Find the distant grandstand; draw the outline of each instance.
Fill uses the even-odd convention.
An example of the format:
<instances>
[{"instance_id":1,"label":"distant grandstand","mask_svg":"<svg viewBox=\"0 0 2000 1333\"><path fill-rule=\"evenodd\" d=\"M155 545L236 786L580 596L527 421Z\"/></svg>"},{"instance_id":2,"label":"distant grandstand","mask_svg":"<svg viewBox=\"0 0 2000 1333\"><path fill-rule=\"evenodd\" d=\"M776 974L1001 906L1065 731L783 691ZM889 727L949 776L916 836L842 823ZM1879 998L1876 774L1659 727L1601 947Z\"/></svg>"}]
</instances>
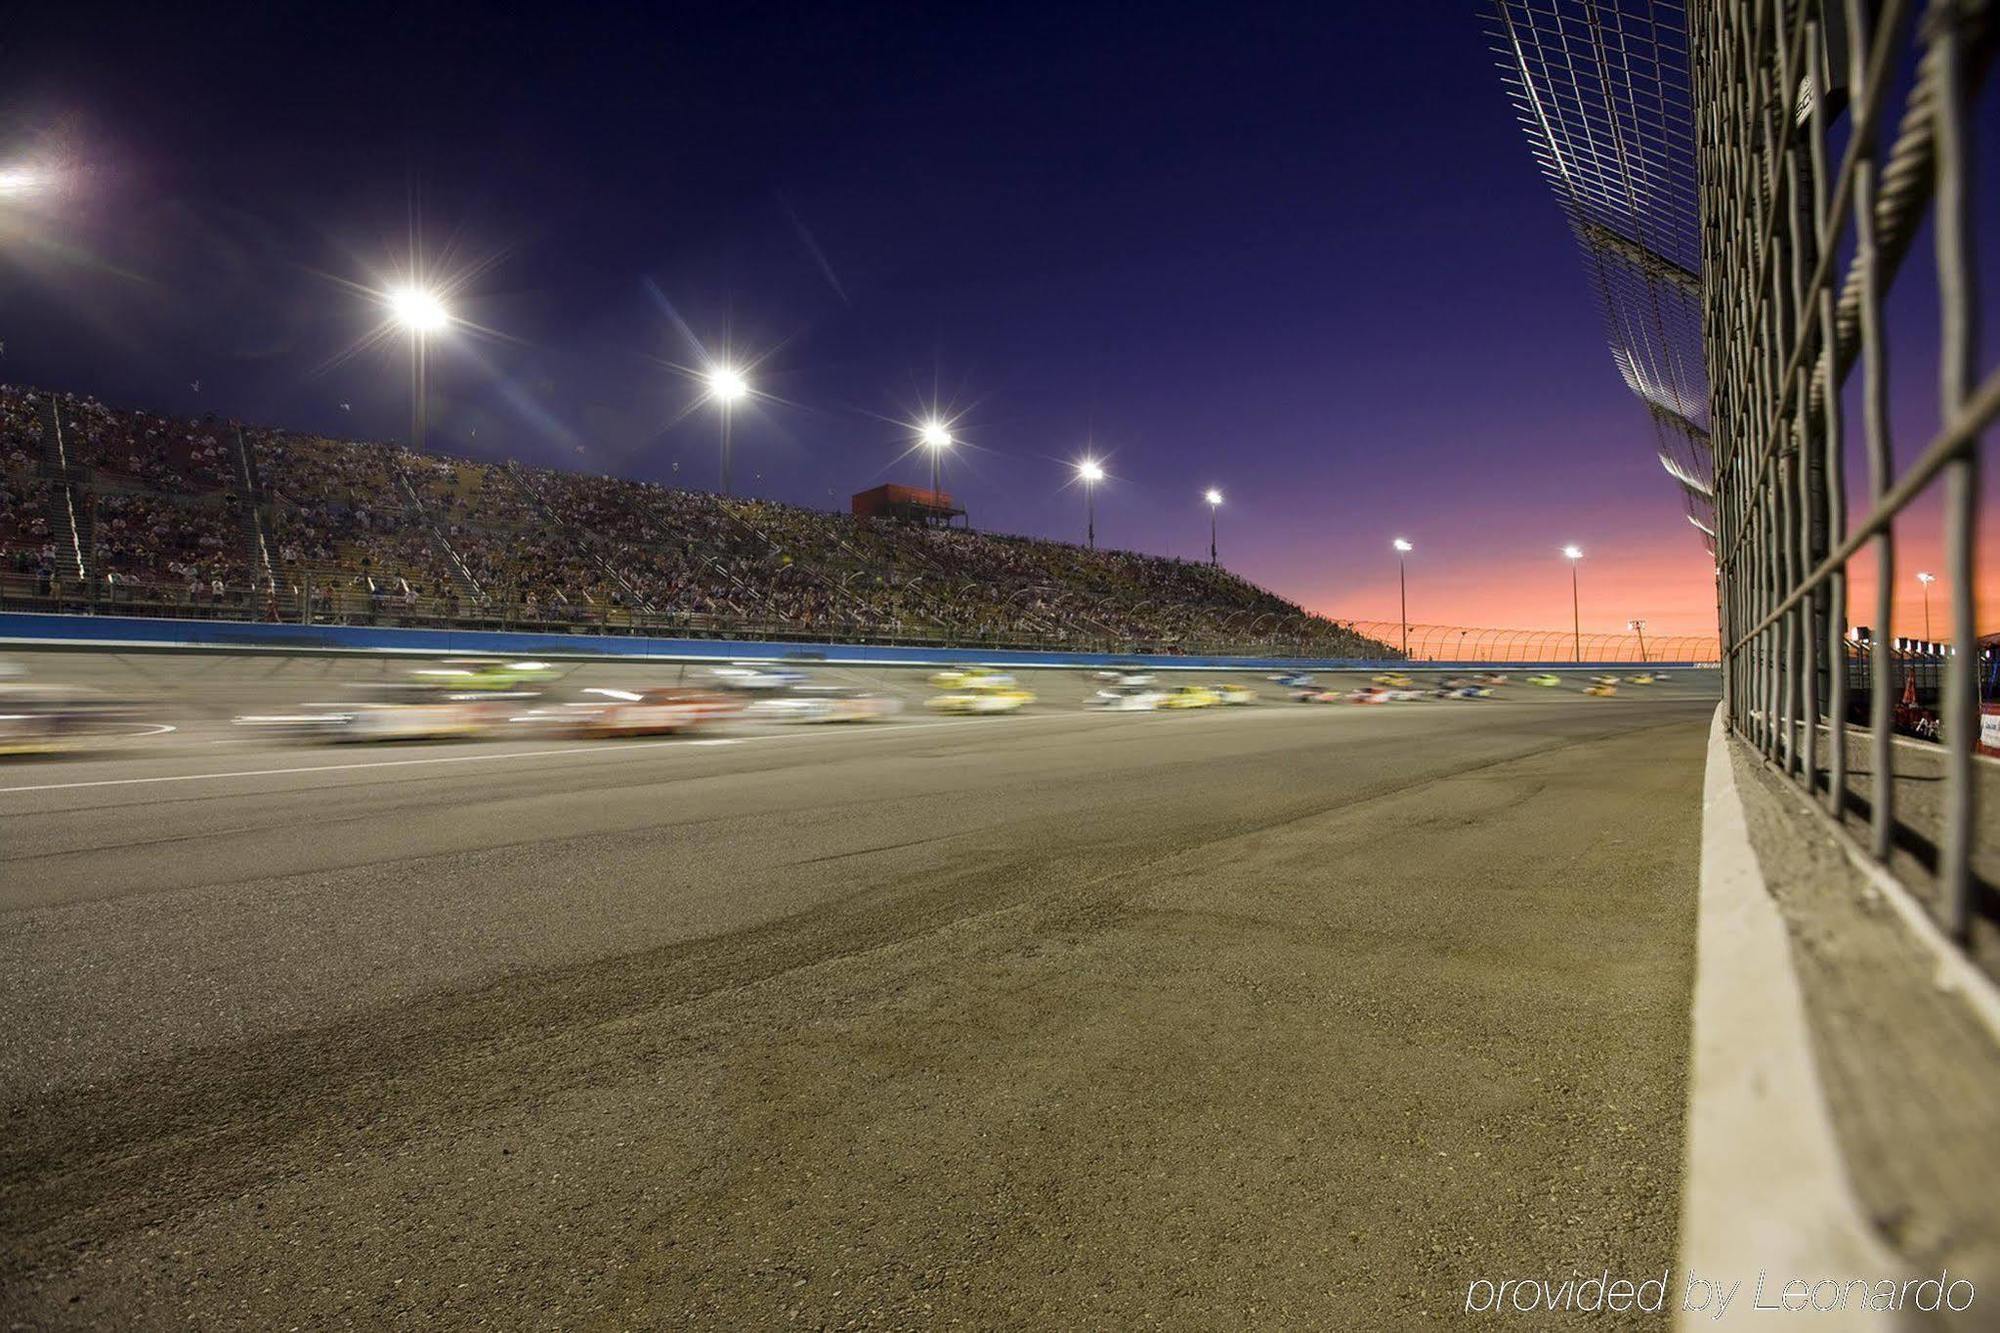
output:
<instances>
[{"instance_id":1,"label":"distant grandstand","mask_svg":"<svg viewBox=\"0 0 2000 1333\"><path fill-rule=\"evenodd\" d=\"M173 419L65 394L0 386L0 606L57 610L337 623L408 624L1171 652L1281 650L1341 657L1389 657L1391 648L1208 564L676 490L645 482L443 457L395 445L344 441L223 421Z\"/></svg>"}]
</instances>

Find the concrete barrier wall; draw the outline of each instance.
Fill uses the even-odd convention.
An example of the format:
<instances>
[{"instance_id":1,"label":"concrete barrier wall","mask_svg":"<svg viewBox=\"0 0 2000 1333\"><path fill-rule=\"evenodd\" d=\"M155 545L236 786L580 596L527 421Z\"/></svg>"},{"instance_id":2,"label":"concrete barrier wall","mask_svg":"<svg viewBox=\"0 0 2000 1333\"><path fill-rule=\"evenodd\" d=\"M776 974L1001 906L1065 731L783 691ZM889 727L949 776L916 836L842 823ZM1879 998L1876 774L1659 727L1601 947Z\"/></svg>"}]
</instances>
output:
<instances>
[{"instance_id":1,"label":"concrete barrier wall","mask_svg":"<svg viewBox=\"0 0 2000 1333\"><path fill-rule=\"evenodd\" d=\"M493 655L570 659L615 658L690 662L812 660L851 665L912 666L971 664L1017 667L1093 667L1131 663L1182 670L1395 670L1399 663L1372 659L1152 655L856 644L658 638L635 636L319 625L116 616L0 613L0 642L45 647L246 651L484 656ZM1420 662L1408 665L1426 670L1495 666L1518 672L1542 668L1633 671L1633 662L1471 663ZM1698 663L1650 663L1660 669L1685 669Z\"/></svg>"}]
</instances>

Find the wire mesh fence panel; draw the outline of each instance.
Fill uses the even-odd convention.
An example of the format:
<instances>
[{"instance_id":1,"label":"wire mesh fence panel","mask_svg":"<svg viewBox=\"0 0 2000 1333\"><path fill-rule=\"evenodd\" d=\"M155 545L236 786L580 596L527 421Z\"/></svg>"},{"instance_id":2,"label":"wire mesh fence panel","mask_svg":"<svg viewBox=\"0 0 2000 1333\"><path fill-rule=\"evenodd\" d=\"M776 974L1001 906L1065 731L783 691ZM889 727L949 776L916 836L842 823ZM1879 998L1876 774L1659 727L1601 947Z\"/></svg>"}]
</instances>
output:
<instances>
[{"instance_id":1,"label":"wire mesh fence panel","mask_svg":"<svg viewBox=\"0 0 2000 1333\"><path fill-rule=\"evenodd\" d=\"M1536 630L1411 623L1407 626L1410 662L1521 663L1559 664L1564 662L1716 664L1719 660L1719 643L1714 635L1657 635L1641 632L1578 633L1571 630ZM1404 643L1404 624L1392 621L1346 621L1357 634L1383 644Z\"/></svg>"},{"instance_id":2,"label":"wire mesh fence panel","mask_svg":"<svg viewBox=\"0 0 2000 1333\"><path fill-rule=\"evenodd\" d=\"M1979 374L1977 258L1994 255L1993 238L1973 235L1974 134L1978 100L1995 52L1995 14L1988 0L1702 0L1688 15L1700 189L1704 325L1714 461L1715 531L1728 725L1845 827L1962 941L1973 936L1982 895L1978 868L1981 698L1994 658L1977 634L1975 536L1982 438L2000 411L2000 373ZM1937 506L1946 596L1941 642L1911 649L1893 639L1899 535L1917 521L1920 496ZM1894 438L1890 373L1899 361L1935 366L1935 427L1921 438ZM1850 605L1860 576L1874 587L1869 600ZM1847 478L1850 450L1865 477Z\"/></svg>"}]
</instances>

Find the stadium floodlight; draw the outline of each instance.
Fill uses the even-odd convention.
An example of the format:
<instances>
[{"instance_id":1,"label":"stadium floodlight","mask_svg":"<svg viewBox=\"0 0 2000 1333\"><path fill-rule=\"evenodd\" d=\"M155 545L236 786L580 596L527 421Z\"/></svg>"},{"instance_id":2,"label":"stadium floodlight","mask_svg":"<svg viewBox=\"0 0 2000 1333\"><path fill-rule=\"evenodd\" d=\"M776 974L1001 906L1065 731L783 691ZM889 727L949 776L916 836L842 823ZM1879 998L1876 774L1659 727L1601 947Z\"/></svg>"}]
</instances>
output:
<instances>
[{"instance_id":1,"label":"stadium floodlight","mask_svg":"<svg viewBox=\"0 0 2000 1333\"><path fill-rule=\"evenodd\" d=\"M719 403L727 406L746 398L750 391L747 379L742 372L728 365L720 365L710 369L705 376L709 396Z\"/></svg>"},{"instance_id":2,"label":"stadium floodlight","mask_svg":"<svg viewBox=\"0 0 2000 1333\"><path fill-rule=\"evenodd\" d=\"M1399 603L1401 619L1402 649L1405 661L1408 657L1409 625L1407 611L1407 592L1405 556L1413 550L1413 544L1406 539L1398 538L1393 540L1393 548L1398 554L1399 578Z\"/></svg>"},{"instance_id":3,"label":"stadium floodlight","mask_svg":"<svg viewBox=\"0 0 2000 1333\"><path fill-rule=\"evenodd\" d=\"M955 441L947 424L933 417L923 424L919 432L919 441L929 452L931 460L931 489L935 498L941 491L941 456L944 450L950 447Z\"/></svg>"},{"instance_id":4,"label":"stadium floodlight","mask_svg":"<svg viewBox=\"0 0 2000 1333\"><path fill-rule=\"evenodd\" d=\"M1203 497L1210 509L1211 523L1211 567L1218 565L1217 544L1217 511L1224 498L1222 492L1217 488L1211 487L1205 490Z\"/></svg>"},{"instance_id":5,"label":"stadium floodlight","mask_svg":"<svg viewBox=\"0 0 2000 1333\"><path fill-rule=\"evenodd\" d=\"M748 397L751 391L748 380L742 371L725 362L710 367L704 376L709 398L720 406L721 455L720 490L725 497L731 495L731 425L734 405Z\"/></svg>"},{"instance_id":6,"label":"stadium floodlight","mask_svg":"<svg viewBox=\"0 0 2000 1333\"><path fill-rule=\"evenodd\" d=\"M1078 462L1076 470L1078 478L1084 483L1087 513L1087 542L1089 549L1095 549L1094 514L1094 489L1096 484L1104 479L1105 473L1101 464L1093 459L1087 458Z\"/></svg>"},{"instance_id":7,"label":"stadium floodlight","mask_svg":"<svg viewBox=\"0 0 2000 1333\"><path fill-rule=\"evenodd\" d=\"M436 294L417 286L401 286L388 291L387 302L393 317L398 324L413 334L420 336L442 331L450 325L451 317L442 301Z\"/></svg>"},{"instance_id":8,"label":"stadium floodlight","mask_svg":"<svg viewBox=\"0 0 2000 1333\"><path fill-rule=\"evenodd\" d=\"M1928 572L1919 571L1915 577L1923 589L1924 623L1925 628L1924 639L1927 645L1931 640L1930 602L1929 597L1930 585L1936 581L1935 576Z\"/></svg>"},{"instance_id":9,"label":"stadium floodlight","mask_svg":"<svg viewBox=\"0 0 2000 1333\"><path fill-rule=\"evenodd\" d=\"M54 186L54 175L48 170L25 164L0 167L0 199L28 198L37 196Z\"/></svg>"},{"instance_id":10,"label":"stadium floodlight","mask_svg":"<svg viewBox=\"0 0 2000 1333\"><path fill-rule=\"evenodd\" d=\"M1571 562L1572 576L1574 654L1577 663L1582 662L1580 631L1580 602L1578 589L1577 564L1583 554L1579 546L1571 544L1561 548L1561 553Z\"/></svg>"},{"instance_id":11,"label":"stadium floodlight","mask_svg":"<svg viewBox=\"0 0 2000 1333\"><path fill-rule=\"evenodd\" d=\"M451 317L443 302L433 291L406 283L389 289L384 296L392 321L410 334L412 366L412 447L421 451L425 446L427 430L427 404L428 392L427 343L430 335L444 331L451 324Z\"/></svg>"}]
</instances>

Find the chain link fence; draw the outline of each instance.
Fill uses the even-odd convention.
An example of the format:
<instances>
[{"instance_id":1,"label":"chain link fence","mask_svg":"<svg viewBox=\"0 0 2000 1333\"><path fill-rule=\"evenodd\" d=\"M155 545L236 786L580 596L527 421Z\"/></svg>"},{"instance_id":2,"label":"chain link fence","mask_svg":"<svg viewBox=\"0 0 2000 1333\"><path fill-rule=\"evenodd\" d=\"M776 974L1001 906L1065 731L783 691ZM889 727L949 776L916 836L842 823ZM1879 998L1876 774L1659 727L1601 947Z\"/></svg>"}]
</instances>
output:
<instances>
[{"instance_id":1,"label":"chain link fence","mask_svg":"<svg viewBox=\"0 0 2000 1333\"><path fill-rule=\"evenodd\" d=\"M1713 665L1719 661L1718 641L1714 635L1653 635L1642 632L1590 633L1567 628L1555 630L1508 629L1376 621L1355 621L1351 628L1369 639L1388 644L1408 644L1408 660L1414 663L1437 662L1484 664L1515 663L1557 664L1578 662L1605 663Z\"/></svg>"},{"instance_id":2,"label":"chain link fence","mask_svg":"<svg viewBox=\"0 0 2000 1333\"><path fill-rule=\"evenodd\" d=\"M1702 228L1703 318L1711 406L1718 582L1728 725L1814 800L1963 942L1992 932L1991 847L1981 842L1981 686L1994 661L1978 636L1976 536L1982 437L2000 411L2000 375L1980 361L1978 260L1997 257L1994 234L1980 235L1973 204L1980 106L1995 49L1994 5L1978 0L1703 0L1689 14ZM1893 644L1893 591L1907 574L1897 536L1941 524L1939 644L1912 651ZM1895 411L1891 367L1935 379L1935 413ZM1930 705L1937 744L1910 742L1907 710ZM1931 700L1920 700L1917 663L1929 663ZM1912 417L1924 423L1919 433L1891 427Z\"/></svg>"}]
</instances>

